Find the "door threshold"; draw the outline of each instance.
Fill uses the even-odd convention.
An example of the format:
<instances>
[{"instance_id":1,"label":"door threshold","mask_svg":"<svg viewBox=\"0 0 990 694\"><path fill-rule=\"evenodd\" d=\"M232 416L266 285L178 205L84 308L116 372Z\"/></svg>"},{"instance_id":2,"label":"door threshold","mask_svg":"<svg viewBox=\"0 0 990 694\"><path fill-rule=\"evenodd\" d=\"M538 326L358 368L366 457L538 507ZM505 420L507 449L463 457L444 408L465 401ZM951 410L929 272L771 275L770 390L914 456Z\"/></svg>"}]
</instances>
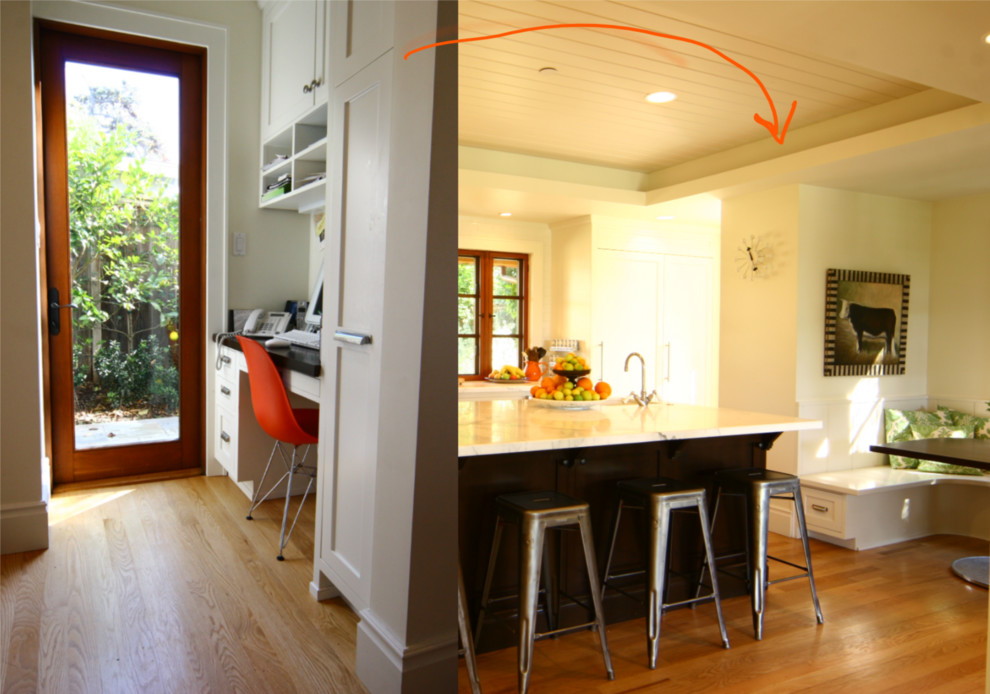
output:
<instances>
[{"instance_id":1,"label":"door threshold","mask_svg":"<svg viewBox=\"0 0 990 694\"><path fill-rule=\"evenodd\" d=\"M130 485L151 482L174 480L203 475L204 471L200 467L184 469L102 479L56 484L53 488L53 494L82 490L115 486Z\"/></svg>"}]
</instances>

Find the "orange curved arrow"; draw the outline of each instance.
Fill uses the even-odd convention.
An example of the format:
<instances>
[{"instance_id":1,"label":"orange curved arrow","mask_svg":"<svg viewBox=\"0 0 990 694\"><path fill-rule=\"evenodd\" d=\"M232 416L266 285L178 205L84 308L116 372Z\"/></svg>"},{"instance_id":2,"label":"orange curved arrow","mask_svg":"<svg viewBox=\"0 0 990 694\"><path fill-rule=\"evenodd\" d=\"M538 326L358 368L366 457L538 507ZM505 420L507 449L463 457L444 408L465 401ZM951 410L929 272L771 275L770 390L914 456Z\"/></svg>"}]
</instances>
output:
<instances>
[{"instance_id":1,"label":"orange curved arrow","mask_svg":"<svg viewBox=\"0 0 990 694\"><path fill-rule=\"evenodd\" d=\"M741 70L754 80L762 91L771 109L772 121L764 118L758 114L754 114L754 120L768 130L772 136L779 144L783 144L785 136L791 122L797 104L796 99L792 104L786 119L781 127L775 104L764 84L752 71L715 48L695 39L657 32L641 28L610 24L588 23L567 23L524 28L491 35L443 41L422 46L409 51L404 55L404 59L420 51L435 47L452 44L493 39L527 32L561 28L587 28L616 29L641 33L685 42L707 49Z\"/></svg>"}]
</instances>

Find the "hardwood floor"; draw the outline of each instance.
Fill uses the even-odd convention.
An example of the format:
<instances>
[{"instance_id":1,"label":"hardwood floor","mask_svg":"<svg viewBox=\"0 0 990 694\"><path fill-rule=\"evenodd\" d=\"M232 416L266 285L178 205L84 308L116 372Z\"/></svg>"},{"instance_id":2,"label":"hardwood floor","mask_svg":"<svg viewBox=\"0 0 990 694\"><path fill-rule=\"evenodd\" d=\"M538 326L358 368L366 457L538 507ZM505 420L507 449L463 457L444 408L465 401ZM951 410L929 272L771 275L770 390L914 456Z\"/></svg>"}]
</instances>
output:
<instances>
[{"instance_id":1,"label":"hardwood floor","mask_svg":"<svg viewBox=\"0 0 990 694\"><path fill-rule=\"evenodd\" d=\"M275 559L282 509L281 500L267 502L246 521L247 499L227 477L195 478L71 491L54 495L51 505L49 550L7 555L0 562L0 692L54 694L64 692L129 694L226 692L296 692L359 693L365 691L354 673L356 616L341 600L316 602L307 591L312 572L314 502L309 500L281 563Z\"/></svg>"},{"instance_id":2,"label":"hardwood floor","mask_svg":"<svg viewBox=\"0 0 990 694\"><path fill-rule=\"evenodd\" d=\"M292 692L359 693L365 691L354 674L356 617L340 600L318 603L309 596L314 505L310 499L282 563L274 560L282 506L269 501L250 523L244 519L247 500L228 478L197 478L71 491L54 495L51 506L51 547L48 551L5 555L0 562L0 692L105 692L109 693ZM702 692L949 693L984 692L988 592L957 579L948 568L956 557L986 553L988 543L956 536L938 536L864 552L852 552L824 543L813 542L813 561L826 624L816 626L806 580L780 584L769 588L764 641L753 640L748 598L733 598L722 603L732 649L721 649L712 605L676 610L663 617L659 666L652 672L645 665L645 627L642 619L608 627L608 635L617 680L607 681L596 637L588 631L536 643L532 693ZM516 692L514 648L478 655L484 693ZM798 559L799 542L771 535L772 554ZM469 692L463 661L459 669L460 691Z\"/></svg>"},{"instance_id":3,"label":"hardwood floor","mask_svg":"<svg viewBox=\"0 0 990 694\"><path fill-rule=\"evenodd\" d=\"M812 542L813 568L826 623L817 626L806 579L778 584L768 590L763 642L754 641L749 599L743 596L722 602L731 648L722 649L713 605L674 610L664 616L661 627L659 662L655 672L647 668L645 625L642 619L609 626L608 637L616 680L607 680L596 634L585 632L537 642L533 661L532 694L719 692L729 694L759 692L782 694L800 692L862 694L918 692L956 694L983 692L987 653L987 590L964 582L953 575L949 565L957 557L987 553L987 542L954 536L937 536L862 552L849 551L826 543ZM478 655L482 689L485 694L516 692L516 649L508 649ZM801 558L800 542L771 534L771 554L797 561ZM470 692L463 660L459 667L460 692ZM785 575L771 563L771 578Z\"/></svg>"}]
</instances>

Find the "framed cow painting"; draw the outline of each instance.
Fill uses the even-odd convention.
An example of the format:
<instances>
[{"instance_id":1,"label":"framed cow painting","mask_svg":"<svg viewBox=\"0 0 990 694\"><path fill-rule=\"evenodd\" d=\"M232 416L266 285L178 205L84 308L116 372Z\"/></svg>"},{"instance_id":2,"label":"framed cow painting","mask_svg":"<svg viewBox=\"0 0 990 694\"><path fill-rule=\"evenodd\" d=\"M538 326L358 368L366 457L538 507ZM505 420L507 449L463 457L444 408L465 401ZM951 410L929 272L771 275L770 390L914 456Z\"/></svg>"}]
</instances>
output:
<instances>
[{"instance_id":1,"label":"framed cow painting","mask_svg":"<svg viewBox=\"0 0 990 694\"><path fill-rule=\"evenodd\" d=\"M904 374L907 343L908 309L910 276L906 275L863 271L828 269L826 277L824 375L831 376Z\"/></svg>"}]
</instances>

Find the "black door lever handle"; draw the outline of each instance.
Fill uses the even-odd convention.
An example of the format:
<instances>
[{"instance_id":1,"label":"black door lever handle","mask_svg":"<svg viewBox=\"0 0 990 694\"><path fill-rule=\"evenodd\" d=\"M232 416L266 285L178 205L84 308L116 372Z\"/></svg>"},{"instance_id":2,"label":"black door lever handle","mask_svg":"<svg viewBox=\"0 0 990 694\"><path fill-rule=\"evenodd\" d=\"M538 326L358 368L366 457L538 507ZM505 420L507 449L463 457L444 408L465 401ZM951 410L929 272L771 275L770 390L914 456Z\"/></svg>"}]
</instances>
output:
<instances>
[{"instance_id":1,"label":"black door lever handle","mask_svg":"<svg viewBox=\"0 0 990 694\"><path fill-rule=\"evenodd\" d=\"M78 308L75 304L71 303L67 304L59 304L60 299L58 289L54 287L50 287L48 291L48 306L49 310L48 317L49 331L52 336L59 335L61 326L60 315L60 310L64 308Z\"/></svg>"}]
</instances>

